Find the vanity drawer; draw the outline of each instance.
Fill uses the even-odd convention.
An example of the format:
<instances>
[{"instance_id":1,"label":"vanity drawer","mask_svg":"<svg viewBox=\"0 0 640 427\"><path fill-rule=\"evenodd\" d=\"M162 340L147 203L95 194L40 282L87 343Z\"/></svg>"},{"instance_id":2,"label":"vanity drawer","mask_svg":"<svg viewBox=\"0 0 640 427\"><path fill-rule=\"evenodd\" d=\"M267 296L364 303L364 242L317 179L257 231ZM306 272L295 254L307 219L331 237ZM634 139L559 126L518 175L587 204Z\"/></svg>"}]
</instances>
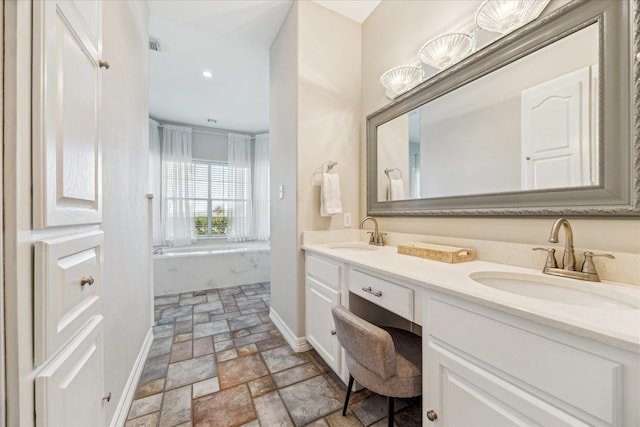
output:
<instances>
[{"instance_id":1,"label":"vanity drawer","mask_svg":"<svg viewBox=\"0 0 640 427\"><path fill-rule=\"evenodd\" d=\"M330 261L313 255L307 254L306 259L306 274L314 277L318 279L326 285L329 285L336 289L339 289L341 284L341 266Z\"/></svg>"},{"instance_id":2,"label":"vanity drawer","mask_svg":"<svg viewBox=\"0 0 640 427\"><path fill-rule=\"evenodd\" d=\"M414 295L413 290L398 284L358 270L354 269L350 271L349 290L353 293L402 317L411 321L414 321Z\"/></svg>"},{"instance_id":3,"label":"vanity drawer","mask_svg":"<svg viewBox=\"0 0 640 427\"><path fill-rule=\"evenodd\" d=\"M473 360L475 365L491 371L528 392L570 412L575 412L575 408L610 425L619 422L622 406L621 391L623 365L556 340L550 339L534 330L521 329L510 324L510 317L494 317L492 312L477 311L434 298L430 300L427 310L429 347L448 348L467 360Z\"/></svg>"},{"instance_id":4,"label":"vanity drawer","mask_svg":"<svg viewBox=\"0 0 640 427\"><path fill-rule=\"evenodd\" d=\"M103 231L49 239L35 242L34 330L35 334L35 358L37 364L42 363L56 352L68 341L95 315L100 314L102 248Z\"/></svg>"}]
</instances>

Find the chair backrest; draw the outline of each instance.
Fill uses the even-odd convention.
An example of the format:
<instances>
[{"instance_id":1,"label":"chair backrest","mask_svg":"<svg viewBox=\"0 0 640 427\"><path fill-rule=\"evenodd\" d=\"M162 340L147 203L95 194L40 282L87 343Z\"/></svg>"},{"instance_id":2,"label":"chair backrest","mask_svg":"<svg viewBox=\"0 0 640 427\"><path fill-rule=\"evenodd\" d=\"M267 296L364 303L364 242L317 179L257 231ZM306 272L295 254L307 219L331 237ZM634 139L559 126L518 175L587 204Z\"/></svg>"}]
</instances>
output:
<instances>
[{"instance_id":1,"label":"chair backrest","mask_svg":"<svg viewBox=\"0 0 640 427\"><path fill-rule=\"evenodd\" d=\"M332 313L335 324L338 340L348 355L352 357L355 361L386 380L396 374L396 357L394 344L391 335L386 331L355 315L342 306L338 305L332 308Z\"/></svg>"}]
</instances>

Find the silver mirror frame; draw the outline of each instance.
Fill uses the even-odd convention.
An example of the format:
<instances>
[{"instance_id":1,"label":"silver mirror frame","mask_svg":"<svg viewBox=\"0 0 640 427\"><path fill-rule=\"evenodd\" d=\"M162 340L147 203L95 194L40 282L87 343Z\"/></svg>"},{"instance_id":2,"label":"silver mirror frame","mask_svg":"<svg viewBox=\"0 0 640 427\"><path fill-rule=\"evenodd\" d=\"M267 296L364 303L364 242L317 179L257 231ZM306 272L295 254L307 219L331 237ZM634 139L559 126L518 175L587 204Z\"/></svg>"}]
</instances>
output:
<instances>
[{"instance_id":1,"label":"silver mirror frame","mask_svg":"<svg viewBox=\"0 0 640 427\"><path fill-rule=\"evenodd\" d=\"M416 87L367 117L367 214L374 216L612 216L624 217L640 216L640 58L636 58L640 51L640 21L639 0L607 0L603 1L576 0L504 37ZM595 23L599 26L599 61L602 72L599 77L599 132L600 186L586 187L393 201L378 201L377 168L377 127L451 91L456 89L585 27Z\"/></svg>"}]
</instances>

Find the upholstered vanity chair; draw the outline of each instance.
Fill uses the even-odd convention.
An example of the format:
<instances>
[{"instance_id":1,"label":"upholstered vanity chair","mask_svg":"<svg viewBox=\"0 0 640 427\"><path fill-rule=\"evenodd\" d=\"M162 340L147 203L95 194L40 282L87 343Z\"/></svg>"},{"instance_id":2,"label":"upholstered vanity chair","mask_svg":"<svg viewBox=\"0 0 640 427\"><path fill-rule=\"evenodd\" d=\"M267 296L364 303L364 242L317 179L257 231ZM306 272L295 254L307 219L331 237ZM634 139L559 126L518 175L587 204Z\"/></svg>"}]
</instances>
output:
<instances>
[{"instance_id":1,"label":"upholstered vanity chair","mask_svg":"<svg viewBox=\"0 0 640 427\"><path fill-rule=\"evenodd\" d=\"M387 397L388 407L388 426L394 426L394 406L395 398L407 398L421 395L422 387L422 362L421 337L406 331L394 328L382 328L374 325L355 315L339 304L333 307L332 312L338 340L345 350L347 367L350 374L343 411L345 417L354 379L369 390Z\"/></svg>"}]
</instances>

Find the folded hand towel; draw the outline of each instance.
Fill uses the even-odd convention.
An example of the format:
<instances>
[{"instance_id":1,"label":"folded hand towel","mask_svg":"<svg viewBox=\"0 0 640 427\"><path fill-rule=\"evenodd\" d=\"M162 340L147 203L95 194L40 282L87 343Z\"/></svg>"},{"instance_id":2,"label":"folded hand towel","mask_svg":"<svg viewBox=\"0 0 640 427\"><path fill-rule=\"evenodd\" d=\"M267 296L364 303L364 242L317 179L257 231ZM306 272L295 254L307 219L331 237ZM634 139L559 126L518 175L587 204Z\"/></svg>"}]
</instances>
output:
<instances>
[{"instance_id":1,"label":"folded hand towel","mask_svg":"<svg viewBox=\"0 0 640 427\"><path fill-rule=\"evenodd\" d=\"M390 183L389 200L393 201L396 200L401 200L405 199L404 190L404 184L402 179L390 179Z\"/></svg>"},{"instance_id":2,"label":"folded hand towel","mask_svg":"<svg viewBox=\"0 0 640 427\"><path fill-rule=\"evenodd\" d=\"M342 209L340 191L339 178L337 174L323 173L321 191L321 210L320 212L321 216L329 216L341 213Z\"/></svg>"}]
</instances>

